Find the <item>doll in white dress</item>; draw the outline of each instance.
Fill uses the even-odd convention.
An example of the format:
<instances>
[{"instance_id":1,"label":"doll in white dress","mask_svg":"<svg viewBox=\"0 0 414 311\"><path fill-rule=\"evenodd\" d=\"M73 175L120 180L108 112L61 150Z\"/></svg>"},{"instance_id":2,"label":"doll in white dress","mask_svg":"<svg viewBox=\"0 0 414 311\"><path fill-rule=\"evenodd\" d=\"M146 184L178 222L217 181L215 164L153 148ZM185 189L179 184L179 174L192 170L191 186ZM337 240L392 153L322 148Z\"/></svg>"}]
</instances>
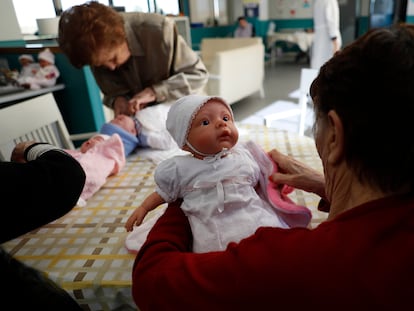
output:
<instances>
[{"instance_id":1,"label":"doll in white dress","mask_svg":"<svg viewBox=\"0 0 414 311\"><path fill-rule=\"evenodd\" d=\"M32 55L28 54L21 54L18 59L21 66L17 81L23 81L28 77L33 77L40 68L39 62L35 62L35 61Z\"/></svg>"},{"instance_id":2,"label":"doll in white dress","mask_svg":"<svg viewBox=\"0 0 414 311\"><path fill-rule=\"evenodd\" d=\"M285 228L296 226L306 227L310 220L310 211L304 207L298 206L291 201L283 200L281 194L276 200L280 205L273 204L267 195L268 177L273 171L273 164L268 156L261 148L251 141L244 144L238 142L238 132L230 106L222 98L196 95L190 95L182 98L172 105L168 114L166 127L180 148L189 153L185 155L174 156L161 162L155 171L156 188L132 214L125 225L127 231L132 231L135 225L140 225L147 213L163 203L169 203L183 198L181 206L189 220L193 234L193 252L205 252L225 249L230 242L237 242L255 232L259 226L267 226Z\"/></svg>"},{"instance_id":3,"label":"doll in white dress","mask_svg":"<svg viewBox=\"0 0 414 311\"><path fill-rule=\"evenodd\" d=\"M51 49L46 48L39 53L38 58L38 62L40 66L35 73L31 76L25 76L19 77L18 82L21 85L27 88L34 90L40 89L40 88L53 86L56 84L57 78L61 75L58 69L55 65L55 58L54 54L49 50Z\"/></svg>"}]
</instances>

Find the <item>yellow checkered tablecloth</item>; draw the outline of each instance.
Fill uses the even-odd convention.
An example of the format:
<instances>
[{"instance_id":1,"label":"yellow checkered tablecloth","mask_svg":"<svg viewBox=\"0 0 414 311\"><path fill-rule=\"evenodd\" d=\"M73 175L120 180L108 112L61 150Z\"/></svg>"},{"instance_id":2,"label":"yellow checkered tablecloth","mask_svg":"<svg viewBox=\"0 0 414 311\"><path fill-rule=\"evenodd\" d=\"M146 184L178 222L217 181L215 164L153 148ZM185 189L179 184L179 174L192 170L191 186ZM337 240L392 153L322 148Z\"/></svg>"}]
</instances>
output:
<instances>
[{"instance_id":1,"label":"yellow checkered tablecloth","mask_svg":"<svg viewBox=\"0 0 414 311\"><path fill-rule=\"evenodd\" d=\"M132 267L135 255L128 253L124 245L127 234L124 228L124 224L130 214L154 188L153 174L155 167L154 162L142 158L138 153L128 157L127 164L119 174L109 178L105 185L91 198L87 201L87 205L83 207L76 206L73 210L63 217L34 231L6 243L3 246L21 261L44 272L74 296L85 310L136 310L130 291ZM318 169L323 169L312 139L287 132L255 125L239 125L241 141L254 140L266 150L276 148L299 159ZM318 197L296 189L290 197L299 204L308 206L313 212L312 227L325 220L326 214L317 211Z\"/></svg>"}]
</instances>

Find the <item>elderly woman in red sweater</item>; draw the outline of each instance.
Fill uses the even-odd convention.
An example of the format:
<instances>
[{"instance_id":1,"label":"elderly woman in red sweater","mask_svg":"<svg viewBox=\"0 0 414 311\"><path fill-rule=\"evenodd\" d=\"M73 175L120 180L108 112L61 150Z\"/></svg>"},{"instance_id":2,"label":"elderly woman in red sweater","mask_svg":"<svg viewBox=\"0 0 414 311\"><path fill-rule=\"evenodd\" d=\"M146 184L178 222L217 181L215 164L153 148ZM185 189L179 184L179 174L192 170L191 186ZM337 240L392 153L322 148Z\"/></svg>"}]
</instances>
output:
<instances>
[{"instance_id":1,"label":"elderly woman in red sweater","mask_svg":"<svg viewBox=\"0 0 414 311\"><path fill-rule=\"evenodd\" d=\"M414 113L414 25L400 25L389 29L374 28L346 47L323 65L310 90L316 116L314 134L317 149L323 164L324 176L274 149L270 153L283 172L272 175L273 181L316 193L321 196L329 213L328 219L315 228L279 228L261 227L254 234L238 243L232 243L223 251L195 254L191 248L192 234L187 219L179 207L179 202L170 205L155 225L138 254L132 272L133 296L140 310L352 310L394 310L413 309L414 253L414 141L412 137L412 117Z\"/></svg>"}]
</instances>

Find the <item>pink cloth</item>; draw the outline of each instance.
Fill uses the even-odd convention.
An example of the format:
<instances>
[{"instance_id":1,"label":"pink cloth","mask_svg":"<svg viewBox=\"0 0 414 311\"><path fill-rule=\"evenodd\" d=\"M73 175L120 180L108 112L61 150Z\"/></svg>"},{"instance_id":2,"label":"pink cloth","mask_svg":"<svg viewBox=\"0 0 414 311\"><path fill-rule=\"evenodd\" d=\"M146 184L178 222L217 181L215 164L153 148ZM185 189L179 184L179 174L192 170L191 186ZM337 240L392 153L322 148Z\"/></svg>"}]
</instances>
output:
<instances>
[{"instance_id":1,"label":"pink cloth","mask_svg":"<svg viewBox=\"0 0 414 311\"><path fill-rule=\"evenodd\" d=\"M90 198L93 194L101 188L106 181L107 177L118 173L124 166L126 161L124 151L122 140L118 134L114 134L106 140L97 144L85 153L83 153L78 150L65 150L79 161L85 172L86 176L86 180L85 185L78 202L78 205L82 206L86 204L86 200Z\"/></svg>"},{"instance_id":2,"label":"pink cloth","mask_svg":"<svg viewBox=\"0 0 414 311\"><path fill-rule=\"evenodd\" d=\"M248 141L246 146L252 154L253 154L261 169L260 184L260 188L258 192L261 197L272 205L283 220L291 227L307 227L311 221L312 215L311 211L305 206L298 205L291 200L287 195L295 189L286 185L278 185L270 181L269 177L272 173L277 172L278 168L277 165L265 151L258 145L252 141Z\"/></svg>"}]
</instances>

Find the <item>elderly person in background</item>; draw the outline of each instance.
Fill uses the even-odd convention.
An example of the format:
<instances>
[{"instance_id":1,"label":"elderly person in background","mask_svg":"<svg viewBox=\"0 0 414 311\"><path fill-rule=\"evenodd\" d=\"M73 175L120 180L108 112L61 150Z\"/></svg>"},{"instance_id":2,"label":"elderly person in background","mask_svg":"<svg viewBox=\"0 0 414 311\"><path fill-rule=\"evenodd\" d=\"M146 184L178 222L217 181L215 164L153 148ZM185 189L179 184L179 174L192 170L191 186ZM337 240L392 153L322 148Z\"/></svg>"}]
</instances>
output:
<instances>
[{"instance_id":1,"label":"elderly person in background","mask_svg":"<svg viewBox=\"0 0 414 311\"><path fill-rule=\"evenodd\" d=\"M414 113L414 25L406 24L390 29L372 29L336 54L322 66L310 89L316 117L314 131L316 147L323 163L324 175L276 150L269 152L281 170L271 176L273 181L318 194L329 212L328 219L315 228L280 228L262 227L249 237L228 246L226 250L200 254L192 253L192 234L187 218L179 207L179 202L170 205L151 230L135 261L132 277L134 299L141 311L156 310L379 310L410 310L414 308L412 283L414 278L414 141L412 137L412 120Z\"/></svg>"},{"instance_id":2,"label":"elderly person in background","mask_svg":"<svg viewBox=\"0 0 414 311\"><path fill-rule=\"evenodd\" d=\"M150 104L173 101L185 95L203 93L204 87L207 82L208 74L206 68L199 57L178 33L173 19L158 14L134 12L130 13L118 13L111 7L92 1L81 5L74 6L63 13L60 18L58 42L61 49L66 55L74 66L79 68L85 65L90 65L96 80L104 95L104 104L113 109L115 117L119 114L133 115L141 109Z\"/></svg>"}]
</instances>

